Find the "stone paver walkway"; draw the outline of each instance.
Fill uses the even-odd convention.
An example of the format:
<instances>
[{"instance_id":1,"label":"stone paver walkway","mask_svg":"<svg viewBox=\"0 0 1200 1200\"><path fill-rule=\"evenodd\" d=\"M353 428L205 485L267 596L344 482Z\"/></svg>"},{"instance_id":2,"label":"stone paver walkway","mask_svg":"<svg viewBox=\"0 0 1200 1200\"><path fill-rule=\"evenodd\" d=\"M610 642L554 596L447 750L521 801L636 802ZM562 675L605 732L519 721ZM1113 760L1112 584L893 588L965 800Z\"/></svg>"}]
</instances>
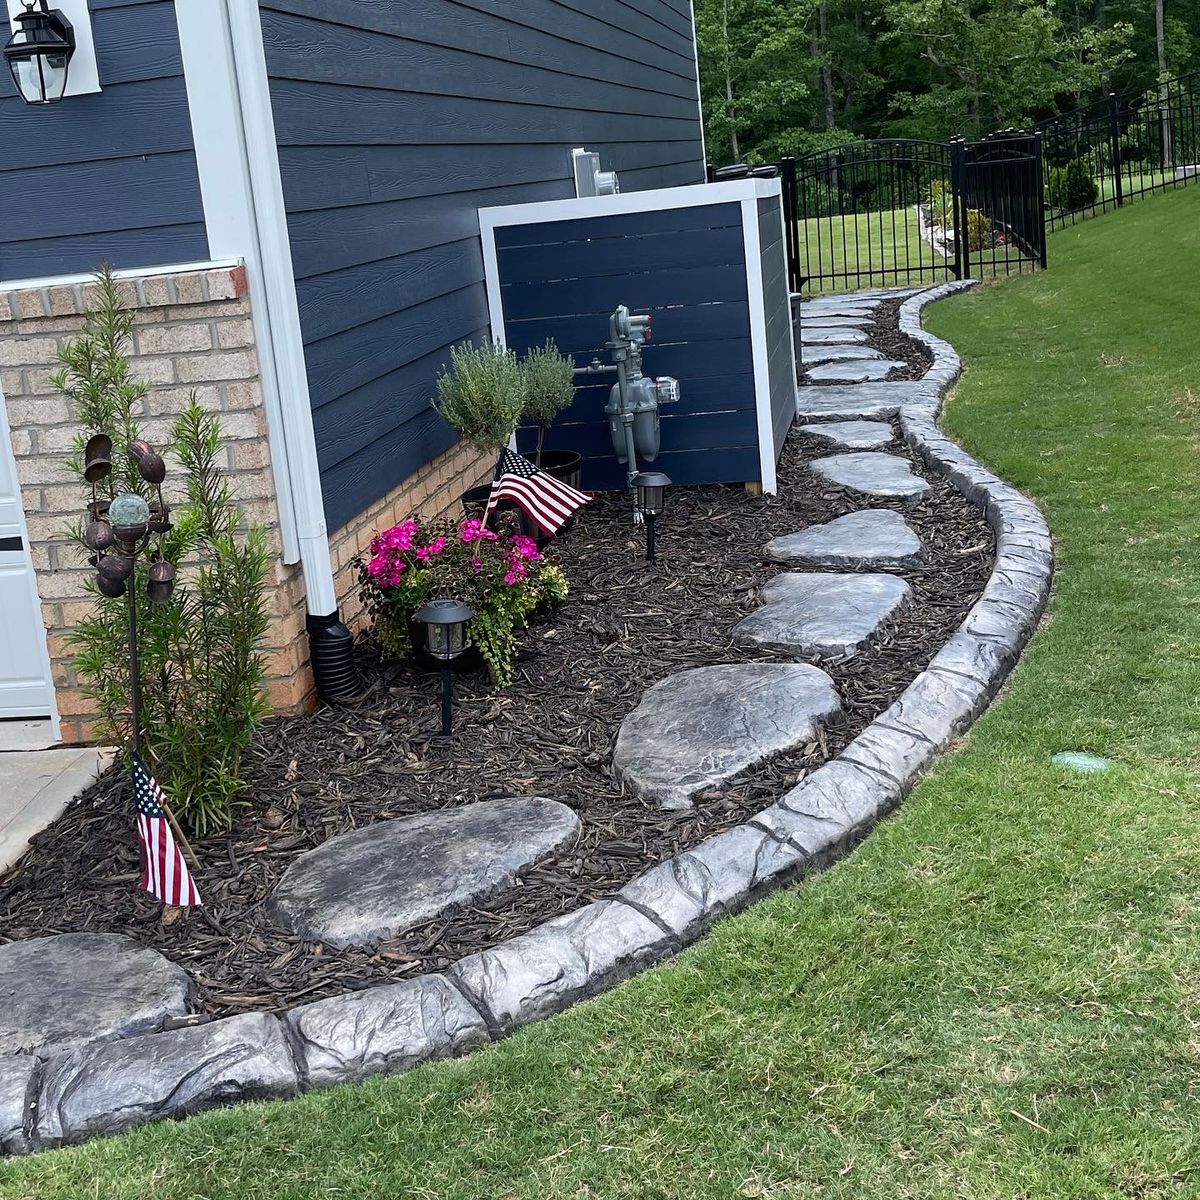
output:
<instances>
[{"instance_id":1,"label":"stone paver walkway","mask_svg":"<svg viewBox=\"0 0 1200 1200\"><path fill-rule=\"evenodd\" d=\"M855 420L837 422L811 423L800 426L800 431L822 439L841 449L852 450L862 450L877 449L892 442L894 437L890 423L878 421Z\"/></svg>"},{"instance_id":2,"label":"stone paver walkway","mask_svg":"<svg viewBox=\"0 0 1200 1200\"><path fill-rule=\"evenodd\" d=\"M775 577L762 591L763 607L741 621L734 629L734 642L744 646L781 651L801 658L846 659L862 650L882 625L911 599L911 589L901 578L886 574L790 573Z\"/></svg>"},{"instance_id":3,"label":"stone paver walkway","mask_svg":"<svg viewBox=\"0 0 1200 1200\"><path fill-rule=\"evenodd\" d=\"M895 455L872 451L840 454L816 460L811 463L811 470L817 475L847 489L875 497L908 499L922 496L930 489L927 481L914 473L908 460Z\"/></svg>"},{"instance_id":4,"label":"stone paver walkway","mask_svg":"<svg viewBox=\"0 0 1200 1200\"><path fill-rule=\"evenodd\" d=\"M861 566L879 568L912 566L922 559L922 545L919 538L900 514L888 509L869 509L848 514L833 521L773 539L763 548L767 561L834 567Z\"/></svg>"}]
</instances>

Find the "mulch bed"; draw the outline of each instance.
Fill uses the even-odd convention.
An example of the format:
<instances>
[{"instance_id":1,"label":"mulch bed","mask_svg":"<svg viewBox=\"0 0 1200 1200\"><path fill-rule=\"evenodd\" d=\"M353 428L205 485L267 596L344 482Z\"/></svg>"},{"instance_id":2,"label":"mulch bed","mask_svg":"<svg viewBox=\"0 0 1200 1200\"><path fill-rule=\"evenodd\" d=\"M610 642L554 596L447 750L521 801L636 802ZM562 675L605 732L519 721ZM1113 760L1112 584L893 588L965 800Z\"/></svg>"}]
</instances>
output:
<instances>
[{"instance_id":1,"label":"mulch bed","mask_svg":"<svg viewBox=\"0 0 1200 1200\"><path fill-rule=\"evenodd\" d=\"M780 494L755 498L732 486L676 489L660 522L659 562L649 566L623 496L601 494L554 549L573 587L570 602L528 632L513 687L493 694L482 675L457 678L456 736L449 743L437 736L437 678L385 658L369 634L358 647L370 692L356 705L266 722L246 764L250 800L227 833L194 840L205 909L166 911L137 889L139 861L126 777L113 769L37 839L28 855L0 880L0 941L87 930L125 933L182 965L198 984L198 1009L216 1017L249 1010L281 1010L299 1002L434 971L616 890L647 868L751 817L843 747L899 695L959 626L991 573L994 537L982 515L940 478L917 505L873 503L901 510L927 545L927 562L902 572L916 598L865 652L845 662L821 663L841 690L845 718L813 743L744 774L721 791L702 795L691 812L662 812L620 793L609 773L617 727L652 683L687 667L770 658L731 646L731 629L756 603L756 590L780 569L760 562L759 549L767 539L865 507L863 501L811 475L805 464L830 452L828 446L793 431L779 464ZM570 854L532 870L507 894L373 948L342 951L304 942L269 925L262 904L294 856L340 833L375 821L521 793L550 796L571 805L582 818L583 834ZM895 355L900 339L892 307L892 341L878 347Z\"/></svg>"}]
</instances>

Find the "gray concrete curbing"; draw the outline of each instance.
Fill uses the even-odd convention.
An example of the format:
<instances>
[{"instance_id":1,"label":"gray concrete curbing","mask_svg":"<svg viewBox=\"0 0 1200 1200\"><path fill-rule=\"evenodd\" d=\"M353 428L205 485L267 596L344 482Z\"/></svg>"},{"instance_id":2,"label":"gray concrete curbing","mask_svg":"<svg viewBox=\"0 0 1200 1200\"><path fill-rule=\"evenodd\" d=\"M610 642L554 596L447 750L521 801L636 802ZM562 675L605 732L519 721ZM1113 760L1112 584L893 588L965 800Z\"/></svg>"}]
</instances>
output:
<instances>
[{"instance_id":1,"label":"gray concrete curbing","mask_svg":"<svg viewBox=\"0 0 1200 1200\"><path fill-rule=\"evenodd\" d=\"M977 463L935 427L942 396L961 372L954 348L920 328L923 306L972 284L963 280L913 294L900 308L901 329L930 348L935 362L920 384L893 407L906 441L931 469L944 474L983 510L998 536L996 568L962 627L895 703L855 739L840 757L824 765L754 818L647 871L615 894L455 964L447 973L301 1005L279 1020L256 1014L114 1042L88 1052L0 1058L0 1151L10 1153L59 1145L240 1099L277 1097L409 1068L427 1060L462 1053L564 1009L682 948L720 917L735 912L770 890L839 859L900 801L941 751L987 707L1037 625L1049 594L1054 555L1049 530L1036 505Z\"/></svg>"}]
</instances>

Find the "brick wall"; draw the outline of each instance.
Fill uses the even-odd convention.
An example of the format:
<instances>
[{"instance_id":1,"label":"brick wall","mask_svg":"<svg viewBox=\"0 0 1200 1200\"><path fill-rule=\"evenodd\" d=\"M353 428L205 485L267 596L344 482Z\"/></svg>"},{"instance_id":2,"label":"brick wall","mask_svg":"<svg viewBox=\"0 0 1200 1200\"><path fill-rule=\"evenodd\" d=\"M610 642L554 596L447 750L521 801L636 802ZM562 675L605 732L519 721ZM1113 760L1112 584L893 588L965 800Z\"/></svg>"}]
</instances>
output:
<instances>
[{"instance_id":1,"label":"brick wall","mask_svg":"<svg viewBox=\"0 0 1200 1200\"><path fill-rule=\"evenodd\" d=\"M245 271L238 268L153 275L121 282L125 303L135 310L133 370L152 387L140 413L142 434L152 445L164 446L173 420L193 390L204 407L219 413L226 443L230 478L240 507L248 520L265 525L276 556L269 582L271 622L265 645L270 700L276 712L302 712L316 701L307 655L305 592L300 568L282 563L278 513ZM65 741L87 741L91 733L91 708L80 690L64 635L93 605L82 585L91 573L76 546L63 537L63 530L81 514L88 494L65 464L80 426L71 406L50 384L60 346L79 335L92 284L0 292L0 389L4 392ZM494 462L460 443L434 460L329 537L337 594L343 618L357 630L365 625L354 563L377 532L411 516L461 515L460 492L489 478ZM182 473L169 461L168 502L176 500Z\"/></svg>"},{"instance_id":2,"label":"brick wall","mask_svg":"<svg viewBox=\"0 0 1200 1200\"><path fill-rule=\"evenodd\" d=\"M296 711L311 701L312 687L304 658L304 587L298 568L285 566L280 555L279 521L245 270L236 268L148 276L120 283L126 304L135 310L134 371L152 387L140 413L142 434L153 446L165 445L173 419L194 390L201 404L220 415L231 482L246 519L265 525L277 557L269 583L272 620L266 643L272 703L282 711ZM64 635L93 606L82 585L91 573L77 547L63 538L63 529L79 516L88 495L65 463L80 427L70 404L49 384L60 345L78 336L93 284L0 292L0 389L4 393L65 741L78 742L90 738L92 710L80 690ZM177 499L182 472L169 459L168 500Z\"/></svg>"}]
</instances>

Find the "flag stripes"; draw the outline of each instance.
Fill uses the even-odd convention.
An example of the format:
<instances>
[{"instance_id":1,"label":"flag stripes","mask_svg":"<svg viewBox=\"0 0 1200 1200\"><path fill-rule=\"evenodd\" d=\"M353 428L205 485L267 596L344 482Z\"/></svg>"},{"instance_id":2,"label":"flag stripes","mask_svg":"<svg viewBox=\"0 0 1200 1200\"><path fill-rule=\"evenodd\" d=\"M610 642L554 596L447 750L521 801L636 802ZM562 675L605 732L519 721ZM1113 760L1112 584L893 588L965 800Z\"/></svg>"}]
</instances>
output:
<instances>
[{"instance_id":1,"label":"flag stripes","mask_svg":"<svg viewBox=\"0 0 1200 1200\"><path fill-rule=\"evenodd\" d=\"M137 826L143 853L144 869L141 887L165 904L177 906L202 905L200 895L171 829L165 805L166 799L159 785L149 772L140 756L134 753L132 770Z\"/></svg>"},{"instance_id":2,"label":"flag stripes","mask_svg":"<svg viewBox=\"0 0 1200 1200\"><path fill-rule=\"evenodd\" d=\"M577 509L591 500L588 495L555 478L511 450L505 450L501 459L499 473L492 486L487 507L488 517L502 499L512 500L546 534L554 534Z\"/></svg>"}]
</instances>

